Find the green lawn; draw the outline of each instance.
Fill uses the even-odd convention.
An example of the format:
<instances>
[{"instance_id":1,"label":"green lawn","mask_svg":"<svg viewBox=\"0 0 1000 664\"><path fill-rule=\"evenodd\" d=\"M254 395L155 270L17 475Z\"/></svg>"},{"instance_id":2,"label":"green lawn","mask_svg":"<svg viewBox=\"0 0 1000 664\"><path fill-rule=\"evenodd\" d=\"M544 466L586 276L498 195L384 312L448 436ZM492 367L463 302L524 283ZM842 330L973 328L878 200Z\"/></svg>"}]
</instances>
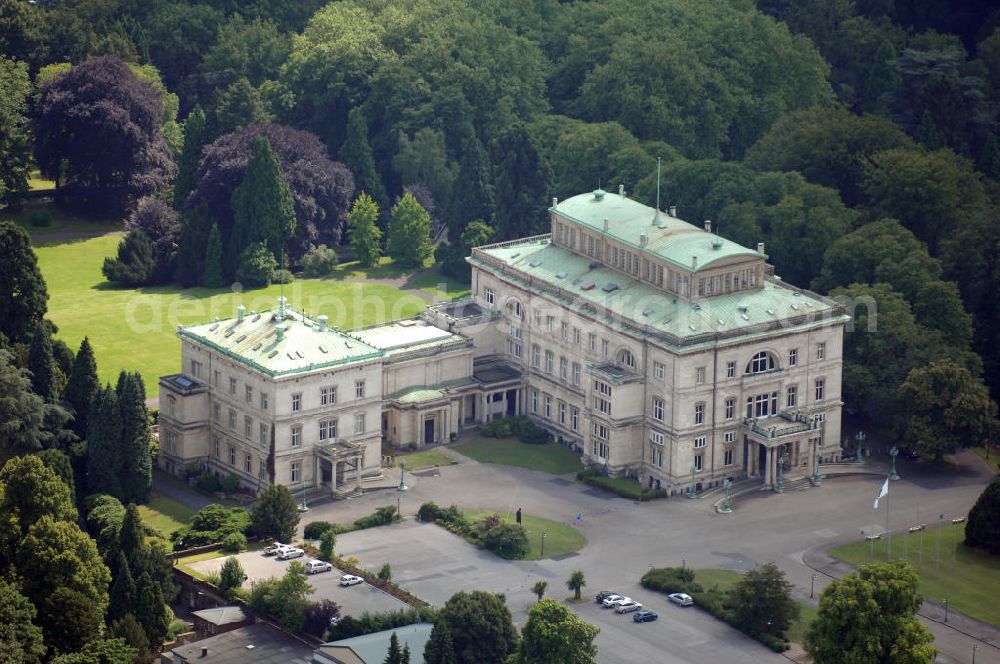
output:
<instances>
[{"instance_id":1,"label":"green lawn","mask_svg":"<svg viewBox=\"0 0 1000 664\"><path fill-rule=\"evenodd\" d=\"M419 289L429 294L437 300L450 300L468 296L470 292L470 285L456 280L440 273L439 267L422 273L416 276L408 283L409 287Z\"/></svg>"},{"instance_id":2,"label":"green lawn","mask_svg":"<svg viewBox=\"0 0 1000 664\"><path fill-rule=\"evenodd\" d=\"M163 538L168 539L172 532L189 524L196 511L168 497L159 494L154 491L150 496L148 503L138 507L140 513L144 522L160 533Z\"/></svg>"},{"instance_id":3,"label":"green lawn","mask_svg":"<svg viewBox=\"0 0 1000 664\"><path fill-rule=\"evenodd\" d=\"M456 451L480 462L514 466L560 475L582 470L578 455L563 447L551 442L540 445L523 443L514 437L500 439L481 437L454 447Z\"/></svg>"},{"instance_id":4,"label":"green lawn","mask_svg":"<svg viewBox=\"0 0 1000 664\"><path fill-rule=\"evenodd\" d=\"M395 463L398 468L401 462L405 462L405 467L407 471L416 470L439 466L453 465L456 462L436 450L427 450L395 457Z\"/></svg>"},{"instance_id":5,"label":"green lawn","mask_svg":"<svg viewBox=\"0 0 1000 664\"><path fill-rule=\"evenodd\" d=\"M742 579L742 575L736 572L728 570L709 568L695 570L695 579L697 583L701 585L703 589L708 590L716 585L721 592L728 592Z\"/></svg>"},{"instance_id":6,"label":"green lawn","mask_svg":"<svg viewBox=\"0 0 1000 664\"><path fill-rule=\"evenodd\" d=\"M522 514L522 525L528 533L530 551L524 560L537 560L543 558L542 551L542 542L544 533L544 558L551 558L576 551L583 547L586 543L586 537L575 527L547 519L526 514ZM498 512L480 510L463 510L463 513L471 523L484 517ZM505 514L499 513L505 522L514 523L516 518L514 513Z\"/></svg>"},{"instance_id":7,"label":"green lawn","mask_svg":"<svg viewBox=\"0 0 1000 664\"><path fill-rule=\"evenodd\" d=\"M208 580L208 576L195 570L189 566L189 564L201 561L222 557L227 555L220 550L212 551L193 555L177 559L176 563L179 568L192 576L201 580Z\"/></svg>"},{"instance_id":8,"label":"green lawn","mask_svg":"<svg viewBox=\"0 0 1000 664\"><path fill-rule=\"evenodd\" d=\"M940 531L940 558L938 554L938 528L930 528L922 532L892 537L892 559L907 559L920 573L920 591L925 598L940 601L946 597L950 607L978 619L1000 627L1000 602L995 601L1000 594L1000 559L968 549L961 544L964 537L964 524L946 524ZM873 543L862 541L830 549L830 554L854 566L887 559L888 539L884 538Z\"/></svg>"},{"instance_id":9,"label":"green lawn","mask_svg":"<svg viewBox=\"0 0 1000 664\"><path fill-rule=\"evenodd\" d=\"M792 642L802 644L804 640L805 634L809 626L816 617L818 613L818 608L802 602L798 602L800 609L799 618L794 622L790 626L786 633L788 640Z\"/></svg>"},{"instance_id":10,"label":"green lawn","mask_svg":"<svg viewBox=\"0 0 1000 664\"><path fill-rule=\"evenodd\" d=\"M46 190L51 190L55 188L55 181L44 179L38 170L35 170L31 172L28 182L29 190L35 191Z\"/></svg>"},{"instance_id":11,"label":"green lawn","mask_svg":"<svg viewBox=\"0 0 1000 664\"><path fill-rule=\"evenodd\" d=\"M250 311L272 309L281 290L279 285L236 293L227 288L217 289L194 288L185 290L175 285L135 289L119 288L107 283L100 271L104 257L115 253L119 238L116 234L43 246L36 249L49 292L48 316L59 328L59 336L75 350L84 336L88 335L95 350L100 380L113 383L122 368L137 369L142 373L149 397L158 394L158 377L179 370L180 345L175 333L178 324L189 324L233 316L236 305L241 303ZM427 306L419 296L384 285L301 279L285 286L284 291L294 309L329 315L330 324L345 328L359 327L383 321L415 316Z\"/></svg>"},{"instance_id":12,"label":"green lawn","mask_svg":"<svg viewBox=\"0 0 1000 664\"><path fill-rule=\"evenodd\" d=\"M25 201L17 210L0 210L0 221L13 221L26 229L32 237L32 242L36 247L51 242L47 238L54 235L62 236L67 233L100 234L119 230L123 227L120 219L96 218L77 214L60 209L48 201ZM51 216L52 222L49 227L34 227L31 222L32 216L37 211L47 211Z\"/></svg>"}]
</instances>

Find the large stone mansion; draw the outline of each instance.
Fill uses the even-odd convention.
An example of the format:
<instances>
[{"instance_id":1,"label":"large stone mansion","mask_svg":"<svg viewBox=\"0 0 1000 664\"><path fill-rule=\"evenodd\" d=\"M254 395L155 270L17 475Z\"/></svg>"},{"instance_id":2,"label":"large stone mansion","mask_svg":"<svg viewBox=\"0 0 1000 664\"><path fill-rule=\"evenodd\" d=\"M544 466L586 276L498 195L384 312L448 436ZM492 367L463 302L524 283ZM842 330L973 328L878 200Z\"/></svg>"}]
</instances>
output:
<instances>
[{"instance_id":1,"label":"large stone mansion","mask_svg":"<svg viewBox=\"0 0 1000 664\"><path fill-rule=\"evenodd\" d=\"M180 328L182 372L161 378L159 465L178 474L191 462L223 475L233 473L252 491L272 483L339 494L353 490L366 478L380 476L383 446L410 448L440 443L500 416L525 414L550 431L556 440L581 452L584 462L676 493L691 483L711 487L725 480L757 476L765 487L774 486L779 462L792 472L811 473L819 460L832 461L840 457L842 336L847 315L838 303L781 281L766 262L763 244L749 249L677 218L675 211L661 212L618 194L595 191L551 204L551 233L475 248L472 253L472 293L469 298L429 307L420 317L346 332L328 326L325 316L311 317L290 310L282 298L274 310L256 313L239 308L233 318Z\"/></svg>"}]
</instances>

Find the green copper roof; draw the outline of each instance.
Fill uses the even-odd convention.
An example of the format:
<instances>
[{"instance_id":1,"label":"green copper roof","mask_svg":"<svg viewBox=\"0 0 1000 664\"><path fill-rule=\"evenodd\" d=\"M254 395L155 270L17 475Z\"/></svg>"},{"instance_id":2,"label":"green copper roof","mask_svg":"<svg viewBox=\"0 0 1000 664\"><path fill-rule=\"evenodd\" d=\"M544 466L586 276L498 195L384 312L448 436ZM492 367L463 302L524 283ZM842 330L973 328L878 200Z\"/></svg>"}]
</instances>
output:
<instances>
[{"instance_id":1,"label":"green copper roof","mask_svg":"<svg viewBox=\"0 0 1000 664\"><path fill-rule=\"evenodd\" d=\"M619 194L592 192L575 196L560 202L549 210L647 254L655 256L689 270L692 266L692 258L697 256L697 271L723 258L743 257L763 259L764 255L677 218L656 210ZM644 233L647 239L646 247L642 247L640 237ZM608 219L608 231L604 230L604 219Z\"/></svg>"},{"instance_id":2,"label":"green copper roof","mask_svg":"<svg viewBox=\"0 0 1000 664\"><path fill-rule=\"evenodd\" d=\"M180 327L177 336L199 342L270 376L278 376L319 370L338 365L382 357L382 351L346 334L327 328L322 330L318 322L285 309L284 320L280 320L278 310L246 314L241 321L234 317L216 322ZM279 323L284 327L282 340L277 339Z\"/></svg>"},{"instance_id":3,"label":"green copper roof","mask_svg":"<svg viewBox=\"0 0 1000 664\"><path fill-rule=\"evenodd\" d=\"M534 238L523 241L476 248L469 262L495 272L500 268L528 290L547 294L565 302L573 301L572 308L587 310L598 316L602 307L634 326L692 342L713 338L716 333L746 335L772 328L775 324L792 327L838 316L845 321L840 305L829 299L790 286L777 279L765 279L761 289L688 301L606 267L591 267L590 259L549 243L548 238Z\"/></svg>"}]
</instances>

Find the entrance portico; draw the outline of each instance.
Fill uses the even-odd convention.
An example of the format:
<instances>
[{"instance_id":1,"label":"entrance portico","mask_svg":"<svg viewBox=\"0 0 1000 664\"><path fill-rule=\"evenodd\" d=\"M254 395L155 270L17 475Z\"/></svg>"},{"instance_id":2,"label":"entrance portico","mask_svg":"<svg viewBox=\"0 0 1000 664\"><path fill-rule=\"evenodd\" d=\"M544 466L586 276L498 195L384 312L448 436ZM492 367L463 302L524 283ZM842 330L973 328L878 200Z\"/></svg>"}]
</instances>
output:
<instances>
[{"instance_id":1,"label":"entrance portico","mask_svg":"<svg viewBox=\"0 0 1000 664\"><path fill-rule=\"evenodd\" d=\"M815 456L813 448L821 445L823 436L823 423L817 418L804 416L797 412L783 413L778 417L760 420L752 418L745 419L743 423L744 453L745 472L751 477L761 477L763 488L776 488L779 464L783 464L782 472L801 467L809 472L814 472Z\"/></svg>"},{"instance_id":2,"label":"entrance portico","mask_svg":"<svg viewBox=\"0 0 1000 664\"><path fill-rule=\"evenodd\" d=\"M346 441L338 441L331 444L319 446L315 449L316 457L320 472L320 480L321 486L329 490L331 495L340 495L349 493L360 487L362 470L364 466L364 450L363 446Z\"/></svg>"}]
</instances>

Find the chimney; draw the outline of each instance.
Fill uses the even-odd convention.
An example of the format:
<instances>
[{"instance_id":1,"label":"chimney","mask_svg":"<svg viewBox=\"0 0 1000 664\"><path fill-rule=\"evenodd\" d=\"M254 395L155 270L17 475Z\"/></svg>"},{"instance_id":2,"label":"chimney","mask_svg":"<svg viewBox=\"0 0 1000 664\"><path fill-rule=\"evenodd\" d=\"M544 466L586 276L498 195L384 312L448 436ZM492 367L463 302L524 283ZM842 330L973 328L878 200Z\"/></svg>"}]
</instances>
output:
<instances>
[{"instance_id":1,"label":"chimney","mask_svg":"<svg viewBox=\"0 0 1000 664\"><path fill-rule=\"evenodd\" d=\"M765 254L765 243L761 242L757 242L757 252L761 254Z\"/></svg>"},{"instance_id":2,"label":"chimney","mask_svg":"<svg viewBox=\"0 0 1000 664\"><path fill-rule=\"evenodd\" d=\"M317 319L319 323L319 331L324 333L327 329L328 316L324 315L320 315Z\"/></svg>"},{"instance_id":3,"label":"chimney","mask_svg":"<svg viewBox=\"0 0 1000 664\"><path fill-rule=\"evenodd\" d=\"M278 342L283 341L285 335L286 327L283 323L279 323L276 327L276 337Z\"/></svg>"},{"instance_id":4,"label":"chimney","mask_svg":"<svg viewBox=\"0 0 1000 664\"><path fill-rule=\"evenodd\" d=\"M692 256L692 271L693 271L697 269L697 260L698 262L697 256Z\"/></svg>"},{"instance_id":5,"label":"chimney","mask_svg":"<svg viewBox=\"0 0 1000 664\"><path fill-rule=\"evenodd\" d=\"M603 222L603 229L606 233L609 229L609 219L604 217Z\"/></svg>"},{"instance_id":6,"label":"chimney","mask_svg":"<svg viewBox=\"0 0 1000 664\"><path fill-rule=\"evenodd\" d=\"M209 651L208 647L202 647L201 650L201 657L203 658L208 656Z\"/></svg>"},{"instance_id":7,"label":"chimney","mask_svg":"<svg viewBox=\"0 0 1000 664\"><path fill-rule=\"evenodd\" d=\"M677 210L676 206L671 205L668 209L668 213L670 217L672 217L676 218L677 214Z\"/></svg>"},{"instance_id":8,"label":"chimney","mask_svg":"<svg viewBox=\"0 0 1000 664\"><path fill-rule=\"evenodd\" d=\"M624 184L619 184L618 190L619 196L624 197L625 193Z\"/></svg>"},{"instance_id":9,"label":"chimney","mask_svg":"<svg viewBox=\"0 0 1000 664\"><path fill-rule=\"evenodd\" d=\"M641 233L639 237L640 245L642 247L646 247L648 242L648 237L645 233Z\"/></svg>"},{"instance_id":10,"label":"chimney","mask_svg":"<svg viewBox=\"0 0 1000 664\"><path fill-rule=\"evenodd\" d=\"M711 220L705 220L704 223L704 229L705 231L710 233L711 232L712 224Z\"/></svg>"},{"instance_id":11,"label":"chimney","mask_svg":"<svg viewBox=\"0 0 1000 664\"><path fill-rule=\"evenodd\" d=\"M557 197L553 197L552 200L552 206L553 208L557 207L559 200Z\"/></svg>"},{"instance_id":12,"label":"chimney","mask_svg":"<svg viewBox=\"0 0 1000 664\"><path fill-rule=\"evenodd\" d=\"M241 304L236 307L236 314L237 322L242 322L244 318L245 310L245 306Z\"/></svg>"}]
</instances>

